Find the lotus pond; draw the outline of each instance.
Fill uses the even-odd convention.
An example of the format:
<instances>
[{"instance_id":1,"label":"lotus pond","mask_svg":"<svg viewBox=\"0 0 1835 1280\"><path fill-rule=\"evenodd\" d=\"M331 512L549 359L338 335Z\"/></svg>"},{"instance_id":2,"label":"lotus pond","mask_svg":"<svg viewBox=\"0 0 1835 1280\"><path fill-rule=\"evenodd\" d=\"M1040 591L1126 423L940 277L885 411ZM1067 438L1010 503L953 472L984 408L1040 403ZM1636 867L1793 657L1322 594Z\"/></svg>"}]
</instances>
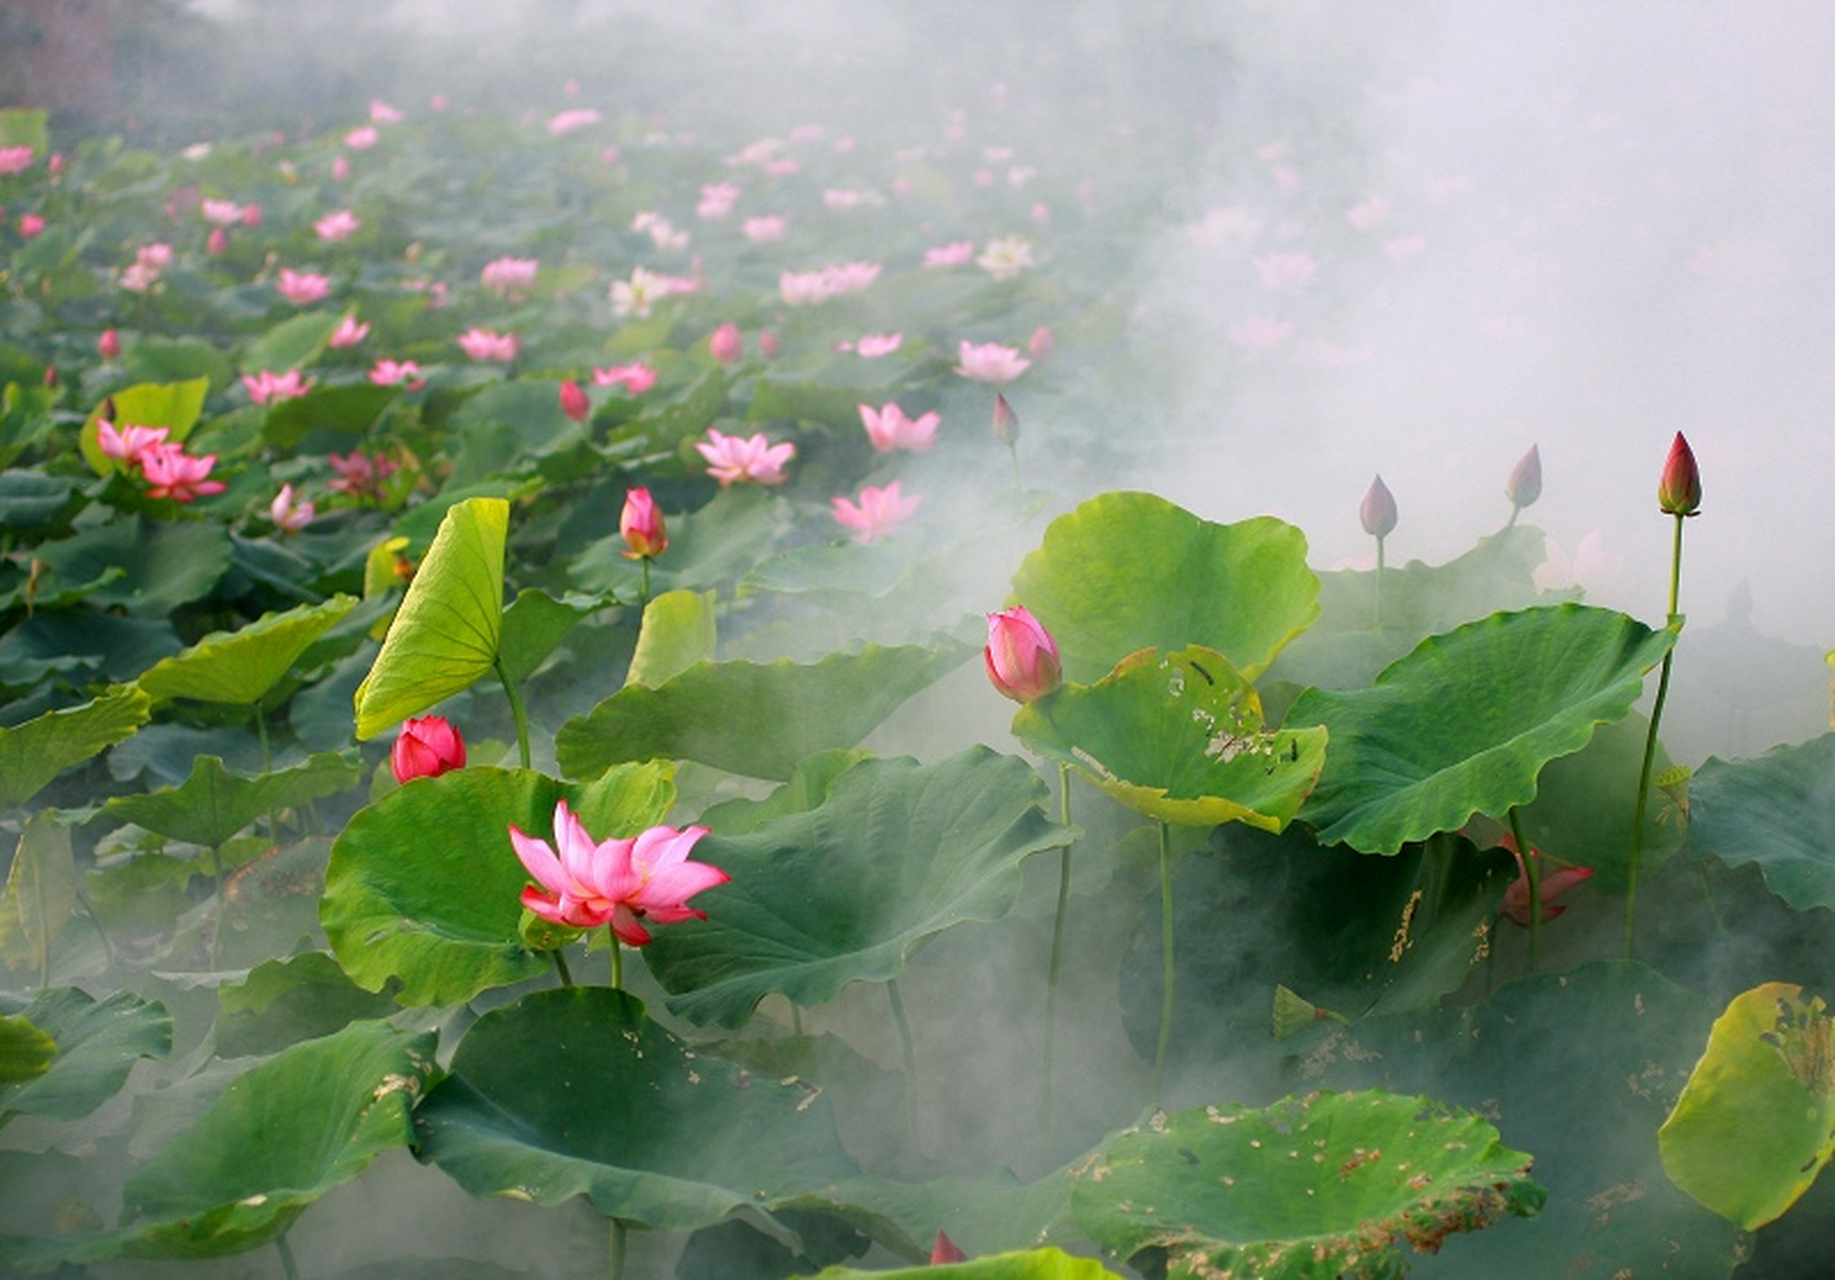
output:
<instances>
[{"instance_id":1,"label":"lotus pond","mask_svg":"<svg viewBox=\"0 0 1835 1280\"><path fill-rule=\"evenodd\" d=\"M1715 537L1715 474L1672 429L1650 435L1648 476L1624 495L1670 575L1642 584L1643 617L1601 605L1549 564L1539 452L1471 482L1490 505L1462 552L1430 562L1391 555L1411 512L1381 481L1336 496L1373 555L1321 565L1300 526L1257 510L1206 508L1125 483L1155 415L1157 318L1136 308L1114 267L1151 203L1147 148L1116 143L1102 182L998 104L859 138L831 125L724 134L571 96L515 107L373 102L282 136L52 137L43 112L0 111L0 816L10 850L0 937L0 1261L18 1275L852 1277L1781 1276L1805 1274L1835 1220L1835 1033L1824 1005L1835 893L1835 734L1701 759L1665 747L1692 656L1684 550ZM1248 248L1240 218L1196 222L1193 242L1292 287L1314 259ZM1329 246L1338 264L1395 257L1349 223ZM1826 669L1812 649L1811 723L1826 721ZM1281 337L1259 329L1227 356L1250 364Z\"/></svg>"}]
</instances>

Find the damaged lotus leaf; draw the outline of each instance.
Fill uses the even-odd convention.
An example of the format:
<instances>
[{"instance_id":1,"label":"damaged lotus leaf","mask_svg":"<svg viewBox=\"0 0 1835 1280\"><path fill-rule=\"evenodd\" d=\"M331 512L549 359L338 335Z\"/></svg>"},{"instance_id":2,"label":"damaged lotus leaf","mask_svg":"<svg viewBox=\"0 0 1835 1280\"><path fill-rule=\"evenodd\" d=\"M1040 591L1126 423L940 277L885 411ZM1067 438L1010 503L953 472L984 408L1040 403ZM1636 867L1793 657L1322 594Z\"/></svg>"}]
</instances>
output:
<instances>
[{"instance_id":1,"label":"damaged lotus leaf","mask_svg":"<svg viewBox=\"0 0 1835 1280\"><path fill-rule=\"evenodd\" d=\"M1405 1247L1435 1253L1450 1234L1485 1228L1505 1214L1532 1218L1541 1208L1546 1192L1530 1178L1531 1156L1501 1146L1496 1129L1475 1115L1433 1100L1376 1091L1286 1098L1265 1109L1208 1106L1174 1113L1155 1112L1145 1123L1118 1136L1078 1169L1072 1204L1078 1223L1097 1243L1169 1280L1232 1274L1267 1280L1335 1280L1342 1275L1398 1275Z\"/></svg>"}]
</instances>

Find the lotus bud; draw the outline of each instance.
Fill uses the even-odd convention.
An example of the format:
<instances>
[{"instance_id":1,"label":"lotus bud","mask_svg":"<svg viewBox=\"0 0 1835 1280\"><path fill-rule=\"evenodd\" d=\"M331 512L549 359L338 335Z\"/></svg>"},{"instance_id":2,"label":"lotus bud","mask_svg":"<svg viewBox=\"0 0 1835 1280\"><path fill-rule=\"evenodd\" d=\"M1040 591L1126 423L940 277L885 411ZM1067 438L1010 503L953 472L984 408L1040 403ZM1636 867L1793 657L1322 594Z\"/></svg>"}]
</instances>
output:
<instances>
[{"instance_id":1,"label":"lotus bud","mask_svg":"<svg viewBox=\"0 0 1835 1280\"><path fill-rule=\"evenodd\" d=\"M559 400L561 408L565 415L574 422L583 422L591 415L592 407L588 396L578 383L572 380L566 380L561 383L559 390Z\"/></svg>"},{"instance_id":2,"label":"lotus bud","mask_svg":"<svg viewBox=\"0 0 1835 1280\"><path fill-rule=\"evenodd\" d=\"M930 1265L935 1266L967 1261L968 1257L948 1236L944 1231L939 1230L936 1237L930 1257Z\"/></svg>"},{"instance_id":3,"label":"lotus bud","mask_svg":"<svg viewBox=\"0 0 1835 1280\"><path fill-rule=\"evenodd\" d=\"M263 219L262 207L257 203L245 206L242 211L241 220L244 227L252 229L261 227Z\"/></svg>"},{"instance_id":4,"label":"lotus bud","mask_svg":"<svg viewBox=\"0 0 1835 1280\"><path fill-rule=\"evenodd\" d=\"M1374 479L1362 502L1360 509L1360 519L1365 532L1380 540L1384 538L1396 527L1398 515L1395 499L1378 474Z\"/></svg>"},{"instance_id":5,"label":"lotus bud","mask_svg":"<svg viewBox=\"0 0 1835 1280\"><path fill-rule=\"evenodd\" d=\"M724 365L734 363L742 357L744 352L743 340L737 325L730 321L721 325L710 338L709 347L710 353L716 361Z\"/></svg>"},{"instance_id":6,"label":"lotus bud","mask_svg":"<svg viewBox=\"0 0 1835 1280\"><path fill-rule=\"evenodd\" d=\"M993 415L993 429L996 439L1001 443L1011 446L1018 439L1020 423L1017 415L1001 393L997 393L996 402Z\"/></svg>"},{"instance_id":7,"label":"lotus bud","mask_svg":"<svg viewBox=\"0 0 1835 1280\"><path fill-rule=\"evenodd\" d=\"M1023 704L1057 688L1062 684L1061 658L1055 641L1043 625L1024 606L987 615L988 637L984 658L991 681L1001 694Z\"/></svg>"},{"instance_id":8,"label":"lotus bud","mask_svg":"<svg viewBox=\"0 0 1835 1280\"><path fill-rule=\"evenodd\" d=\"M117 330L111 328L103 331L97 339L97 352L102 359L111 361L119 358L122 348L120 337Z\"/></svg>"},{"instance_id":9,"label":"lotus bud","mask_svg":"<svg viewBox=\"0 0 1835 1280\"><path fill-rule=\"evenodd\" d=\"M391 764L396 781L404 784L415 778L436 776L465 765L466 755L463 739L457 729L444 717L435 715L407 720L402 726L391 752Z\"/></svg>"},{"instance_id":10,"label":"lotus bud","mask_svg":"<svg viewBox=\"0 0 1835 1280\"><path fill-rule=\"evenodd\" d=\"M1517 462L1510 473L1506 487L1506 495L1514 508L1521 509L1534 504L1539 498L1542 487L1542 473L1538 446L1532 445L1531 449Z\"/></svg>"},{"instance_id":11,"label":"lotus bud","mask_svg":"<svg viewBox=\"0 0 1835 1280\"><path fill-rule=\"evenodd\" d=\"M647 488L632 488L627 494L620 521L620 531L629 549L622 554L631 559L650 559L661 554L667 547L664 516Z\"/></svg>"},{"instance_id":12,"label":"lotus bud","mask_svg":"<svg viewBox=\"0 0 1835 1280\"><path fill-rule=\"evenodd\" d=\"M1658 495L1660 509L1665 513L1678 516L1691 516L1698 513L1702 496L1701 480L1695 458L1684 436L1678 431L1668 455L1659 484Z\"/></svg>"},{"instance_id":13,"label":"lotus bud","mask_svg":"<svg viewBox=\"0 0 1835 1280\"><path fill-rule=\"evenodd\" d=\"M1042 360L1051 355L1055 348L1055 337L1049 326L1041 325L1035 329L1028 343L1028 354L1035 360Z\"/></svg>"},{"instance_id":14,"label":"lotus bud","mask_svg":"<svg viewBox=\"0 0 1835 1280\"><path fill-rule=\"evenodd\" d=\"M217 227L212 229L207 238L206 251L209 255L219 256L226 252L229 246L227 234L223 228Z\"/></svg>"}]
</instances>

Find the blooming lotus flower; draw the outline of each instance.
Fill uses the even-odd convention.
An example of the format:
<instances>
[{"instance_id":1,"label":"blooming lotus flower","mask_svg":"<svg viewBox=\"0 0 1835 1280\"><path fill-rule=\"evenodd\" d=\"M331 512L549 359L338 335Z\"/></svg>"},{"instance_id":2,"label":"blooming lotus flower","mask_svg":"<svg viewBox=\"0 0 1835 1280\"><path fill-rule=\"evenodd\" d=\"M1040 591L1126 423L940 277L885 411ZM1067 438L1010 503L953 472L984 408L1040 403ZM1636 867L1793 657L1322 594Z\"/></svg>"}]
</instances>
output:
<instances>
[{"instance_id":1,"label":"blooming lotus flower","mask_svg":"<svg viewBox=\"0 0 1835 1280\"><path fill-rule=\"evenodd\" d=\"M365 125L352 130L343 137L343 144L353 150L366 150L375 146L379 139L379 132L375 127Z\"/></svg>"},{"instance_id":2,"label":"blooming lotus flower","mask_svg":"<svg viewBox=\"0 0 1835 1280\"><path fill-rule=\"evenodd\" d=\"M97 350L100 357L104 360L113 360L119 358L122 350L122 344L117 330L111 328L104 330L97 338Z\"/></svg>"},{"instance_id":3,"label":"blooming lotus flower","mask_svg":"<svg viewBox=\"0 0 1835 1280\"><path fill-rule=\"evenodd\" d=\"M1545 923L1559 916L1570 905L1554 901L1594 874L1594 868L1568 865L1550 872L1542 870L1545 860L1542 854L1532 846L1531 855L1538 868L1541 921ZM1521 854L1512 836L1504 836L1502 843L1516 859L1520 875L1506 890L1498 909L1500 914L1526 929L1531 923L1528 877Z\"/></svg>"},{"instance_id":4,"label":"blooming lotus flower","mask_svg":"<svg viewBox=\"0 0 1835 1280\"><path fill-rule=\"evenodd\" d=\"M667 547L664 516L648 489L639 487L628 490L621 515L620 532L629 548L621 554L630 559L649 559L660 555Z\"/></svg>"},{"instance_id":5,"label":"blooming lotus flower","mask_svg":"<svg viewBox=\"0 0 1835 1280\"><path fill-rule=\"evenodd\" d=\"M30 167L35 149L29 145L18 146L0 147L0 176L20 173Z\"/></svg>"},{"instance_id":6,"label":"blooming lotus flower","mask_svg":"<svg viewBox=\"0 0 1835 1280\"><path fill-rule=\"evenodd\" d=\"M560 384L558 395L560 406L564 414L573 422L584 422L591 415L592 405L586 393L574 380L565 380Z\"/></svg>"},{"instance_id":7,"label":"blooming lotus flower","mask_svg":"<svg viewBox=\"0 0 1835 1280\"><path fill-rule=\"evenodd\" d=\"M475 327L458 336L457 342L465 354L473 360L506 363L514 360L518 351L517 337L510 333L500 334L493 330L480 327Z\"/></svg>"},{"instance_id":8,"label":"blooming lotus flower","mask_svg":"<svg viewBox=\"0 0 1835 1280\"><path fill-rule=\"evenodd\" d=\"M132 292L146 293L157 280L159 273L141 263L137 262L124 270L118 280L119 286Z\"/></svg>"},{"instance_id":9,"label":"blooming lotus flower","mask_svg":"<svg viewBox=\"0 0 1835 1280\"><path fill-rule=\"evenodd\" d=\"M903 338L902 333L864 335L852 344L853 350L863 358L880 358L895 352L901 347Z\"/></svg>"},{"instance_id":10,"label":"blooming lotus flower","mask_svg":"<svg viewBox=\"0 0 1835 1280\"><path fill-rule=\"evenodd\" d=\"M481 283L485 289L504 297L514 294L522 294L532 289L539 267L539 259L524 259L505 256L487 263L481 271Z\"/></svg>"},{"instance_id":11,"label":"blooming lotus flower","mask_svg":"<svg viewBox=\"0 0 1835 1280\"><path fill-rule=\"evenodd\" d=\"M131 468L142 467L145 456L165 444L170 429L166 427L131 425L118 429L110 421L98 419L98 447L104 455L125 463Z\"/></svg>"},{"instance_id":12,"label":"blooming lotus flower","mask_svg":"<svg viewBox=\"0 0 1835 1280\"><path fill-rule=\"evenodd\" d=\"M1058 647L1046 628L1023 606L987 615L988 639L983 656L990 679L1000 694L1024 704L1058 687L1062 684L1062 666Z\"/></svg>"},{"instance_id":13,"label":"blooming lotus flower","mask_svg":"<svg viewBox=\"0 0 1835 1280\"><path fill-rule=\"evenodd\" d=\"M369 115L372 124L382 125L400 123L403 119L403 113L391 104L383 100L373 99L370 104Z\"/></svg>"},{"instance_id":14,"label":"blooming lotus flower","mask_svg":"<svg viewBox=\"0 0 1835 1280\"><path fill-rule=\"evenodd\" d=\"M975 260L977 266L997 280L1012 280L1034 265L1031 242L1020 236L1007 236L990 241Z\"/></svg>"},{"instance_id":15,"label":"blooming lotus flower","mask_svg":"<svg viewBox=\"0 0 1835 1280\"><path fill-rule=\"evenodd\" d=\"M704 184L701 189L701 196L696 208L697 216L705 220L718 220L729 216L741 191L737 185L721 183L717 184Z\"/></svg>"},{"instance_id":16,"label":"blooming lotus flower","mask_svg":"<svg viewBox=\"0 0 1835 1280\"><path fill-rule=\"evenodd\" d=\"M19 235L25 239L34 238L43 232L47 224L43 217L34 213L21 214L18 225Z\"/></svg>"},{"instance_id":17,"label":"blooming lotus flower","mask_svg":"<svg viewBox=\"0 0 1835 1280\"><path fill-rule=\"evenodd\" d=\"M397 361L389 359L378 359L367 375L372 384L383 386L401 386L413 391L425 386L425 379L420 376L421 369L417 362L410 360Z\"/></svg>"},{"instance_id":18,"label":"blooming lotus flower","mask_svg":"<svg viewBox=\"0 0 1835 1280\"><path fill-rule=\"evenodd\" d=\"M391 750L391 767L397 782L403 784L417 778L437 776L466 765L466 751L462 735L444 716L430 715L405 721Z\"/></svg>"},{"instance_id":19,"label":"blooming lotus flower","mask_svg":"<svg viewBox=\"0 0 1835 1280\"><path fill-rule=\"evenodd\" d=\"M679 230L664 216L653 210L639 211L632 221L631 230L647 233L658 248L666 250L686 248L691 238L688 232Z\"/></svg>"},{"instance_id":20,"label":"blooming lotus flower","mask_svg":"<svg viewBox=\"0 0 1835 1280\"><path fill-rule=\"evenodd\" d=\"M311 388L312 383L305 381L300 370L292 369L280 375L264 370L253 376L244 375L241 380L255 405L263 405L304 395Z\"/></svg>"},{"instance_id":21,"label":"blooming lotus flower","mask_svg":"<svg viewBox=\"0 0 1835 1280\"><path fill-rule=\"evenodd\" d=\"M959 362L954 371L965 378L988 384L1003 384L1015 381L1032 363L1020 354L1018 349L996 343L975 344L963 339L959 345Z\"/></svg>"},{"instance_id":22,"label":"blooming lotus flower","mask_svg":"<svg viewBox=\"0 0 1835 1280\"><path fill-rule=\"evenodd\" d=\"M547 129L552 136L560 136L577 131L598 123L602 118L600 111L589 108L565 110L555 114L548 122Z\"/></svg>"},{"instance_id":23,"label":"blooming lotus flower","mask_svg":"<svg viewBox=\"0 0 1835 1280\"><path fill-rule=\"evenodd\" d=\"M731 364L742 358L744 353L744 345L742 336L736 324L728 321L719 326L709 340L709 353L721 365Z\"/></svg>"},{"instance_id":24,"label":"blooming lotus flower","mask_svg":"<svg viewBox=\"0 0 1835 1280\"><path fill-rule=\"evenodd\" d=\"M960 241L927 249L923 262L924 267L933 269L960 266L968 263L974 258L974 243L970 241Z\"/></svg>"},{"instance_id":25,"label":"blooming lotus flower","mask_svg":"<svg viewBox=\"0 0 1835 1280\"><path fill-rule=\"evenodd\" d=\"M269 506L269 515L276 528L286 534L297 533L312 522L316 516L316 506L310 501L298 500L292 484L284 484Z\"/></svg>"},{"instance_id":26,"label":"blooming lotus flower","mask_svg":"<svg viewBox=\"0 0 1835 1280\"><path fill-rule=\"evenodd\" d=\"M630 395L641 395L655 385L658 375L654 370L640 362L633 362L629 364L596 369L592 370L592 381L594 386L620 386Z\"/></svg>"},{"instance_id":27,"label":"blooming lotus flower","mask_svg":"<svg viewBox=\"0 0 1835 1280\"><path fill-rule=\"evenodd\" d=\"M200 205L200 212L205 221L218 228L224 228L238 224L243 220L245 207L232 200L205 198Z\"/></svg>"},{"instance_id":28,"label":"blooming lotus flower","mask_svg":"<svg viewBox=\"0 0 1835 1280\"><path fill-rule=\"evenodd\" d=\"M795 444L787 442L773 446L762 432L747 438L727 435L710 426L707 430L708 441L696 443L696 448L709 463L709 473L724 487L733 483L748 481L770 486L783 483L787 479L781 468L795 453Z\"/></svg>"},{"instance_id":29,"label":"blooming lotus flower","mask_svg":"<svg viewBox=\"0 0 1835 1280\"><path fill-rule=\"evenodd\" d=\"M1683 434L1677 432L1660 479L1658 494L1660 509L1665 513L1680 516L1692 516L1698 513L1702 496L1702 489L1699 471L1693 454Z\"/></svg>"},{"instance_id":30,"label":"blooming lotus flower","mask_svg":"<svg viewBox=\"0 0 1835 1280\"><path fill-rule=\"evenodd\" d=\"M322 240L335 243L347 239L361 227L361 221L350 209L341 209L316 220L313 225L316 233Z\"/></svg>"},{"instance_id":31,"label":"blooming lotus flower","mask_svg":"<svg viewBox=\"0 0 1835 1280\"><path fill-rule=\"evenodd\" d=\"M223 483L207 479L216 462L216 455L193 456L185 453L181 445L166 442L140 454L142 472L149 484L148 495L153 498L169 498L180 503L189 503L199 496L206 496L224 491L226 487Z\"/></svg>"},{"instance_id":32,"label":"blooming lotus flower","mask_svg":"<svg viewBox=\"0 0 1835 1280\"><path fill-rule=\"evenodd\" d=\"M1365 531L1375 538L1382 539L1395 529L1398 519L1398 511L1395 499L1378 474L1368 490L1360 506L1360 520Z\"/></svg>"},{"instance_id":33,"label":"blooming lotus flower","mask_svg":"<svg viewBox=\"0 0 1835 1280\"><path fill-rule=\"evenodd\" d=\"M900 482L894 481L882 488L867 486L860 491L858 504L842 496L831 499L835 520L852 531L853 540L859 543L869 543L889 534L921 504L921 497L901 497Z\"/></svg>"},{"instance_id":34,"label":"blooming lotus flower","mask_svg":"<svg viewBox=\"0 0 1835 1280\"><path fill-rule=\"evenodd\" d=\"M288 301L296 305L303 306L319 301L329 295L331 283L329 277L316 273L296 271L290 268L282 268L276 283L277 289Z\"/></svg>"},{"instance_id":35,"label":"blooming lotus flower","mask_svg":"<svg viewBox=\"0 0 1835 1280\"><path fill-rule=\"evenodd\" d=\"M1538 446L1533 446L1515 465L1507 479L1506 494L1514 509L1526 508L1538 500L1542 487L1542 473Z\"/></svg>"},{"instance_id":36,"label":"blooming lotus flower","mask_svg":"<svg viewBox=\"0 0 1835 1280\"><path fill-rule=\"evenodd\" d=\"M864 427L875 450L882 452L901 450L917 453L927 452L934 444L937 430L940 425L940 414L935 411L928 412L913 420L894 402L888 402L877 410L865 403L858 406Z\"/></svg>"},{"instance_id":37,"label":"blooming lotus flower","mask_svg":"<svg viewBox=\"0 0 1835 1280\"><path fill-rule=\"evenodd\" d=\"M719 868L689 860L688 855L708 829L697 825L679 830L666 826L653 827L634 838L594 842L564 800L557 803L554 818L554 846L509 827L512 847L530 875L541 887L524 888L521 903L540 918L572 928L593 928L609 923L618 940L639 948L653 939L644 922L662 924L706 918L705 912L685 906L689 897L729 881L730 876Z\"/></svg>"},{"instance_id":38,"label":"blooming lotus flower","mask_svg":"<svg viewBox=\"0 0 1835 1280\"><path fill-rule=\"evenodd\" d=\"M170 266L174 259L174 252L170 243L157 242L140 247L136 252L136 265L143 267L155 273L162 272Z\"/></svg>"},{"instance_id":39,"label":"blooming lotus flower","mask_svg":"<svg viewBox=\"0 0 1835 1280\"><path fill-rule=\"evenodd\" d=\"M614 314L620 317L647 318L655 304L664 298L675 294L695 292L700 288L696 280L670 276L641 267L636 267L629 280L614 282L609 292Z\"/></svg>"},{"instance_id":40,"label":"blooming lotus flower","mask_svg":"<svg viewBox=\"0 0 1835 1280\"><path fill-rule=\"evenodd\" d=\"M778 215L762 215L745 219L741 226L742 234L749 240L755 243L777 242L783 239L787 233L787 219Z\"/></svg>"},{"instance_id":41,"label":"blooming lotus flower","mask_svg":"<svg viewBox=\"0 0 1835 1280\"><path fill-rule=\"evenodd\" d=\"M381 482L398 468L392 460L381 454L371 455L354 449L349 455L328 454L327 461L338 477L327 484L328 490L342 492L358 498L379 498L381 494Z\"/></svg>"},{"instance_id":42,"label":"blooming lotus flower","mask_svg":"<svg viewBox=\"0 0 1835 1280\"><path fill-rule=\"evenodd\" d=\"M338 325L327 338L328 346L335 349L347 348L359 344L370 332L370 324L363 322L359 322L354 313L343 317Z\"/></svg>"}]
</instances>

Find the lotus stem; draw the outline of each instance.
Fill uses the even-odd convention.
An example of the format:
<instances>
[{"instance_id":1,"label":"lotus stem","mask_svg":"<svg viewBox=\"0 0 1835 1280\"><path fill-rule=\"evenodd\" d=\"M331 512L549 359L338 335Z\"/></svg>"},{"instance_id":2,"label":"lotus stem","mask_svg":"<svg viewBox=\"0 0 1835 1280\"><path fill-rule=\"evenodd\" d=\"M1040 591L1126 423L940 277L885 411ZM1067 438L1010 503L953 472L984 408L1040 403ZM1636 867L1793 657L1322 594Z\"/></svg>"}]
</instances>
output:
<instances>
[{"instance_id":1,"label":"lotus stem","mask_svg":"<svg viewBox=\"0 0 1835 1280\"><path fill-rule=\"evenodd\" d=\"M502 664L501 654L493 662L493 666L506 693L515 722L521 768L527 769L531 767L531 756L527 716L520 697Z\"/></svg>"},{"instance_id":2,"label":"lotus stem","mask_svg":"<svg viewBox=\"0 0 1835 1280\"><path fill-rule=\"evenodd\" d=\"M1375 539L1377 557L1374 584L1373 630L1380 630L1382 625L1382 591L1385 563L1385 538L1378 535Z\"/></svg>"},{"instance_id":3,"label":"lotus stem","mask_svg":"<svg viewBox=\"0 0 1835 1280\"><path fill-rule=\"evenodd\" d=\"M1008 444L1012 464L1014 488L1016 493L1023 492L1016 440Z\"/></svg>"},{"instance_id":4,"label":"lotus stem","mask_svg":"<svg viewBox=\"0 0 1835 1280\"><path fill-rule=\"evenodd\" d=\"M274 1242L287 1280L299 1280L299 1271L286 1237L284 1233L276 1237Z\"/></svg>"},{"instance_id":5,"label":"lotus stem","mask_svg":"<svg viewBox=\"0 0 1835 1280\"><path fill-rule=\"evenodd\" d=\"M640 612L647 608L647 604L650 597L650 569L651 557L645 556L640 558L641 567Z\"/></svg>"},{"instance_id":6,"label":"lotus stem","mask_svg":"<svg viewBox=\"0 0 1835 1280\"><path fill-rule=\"evenodd\" d=\"M622 944L609 924L607 928L610 945L611 985L614 990L623 990L623 977Z\"/></svg>"},{"instance_id":7,"label":"lotus stem","mask_svg":"<svg viewBox=\"0 0 1835 1280\"><path fill-rule=\"evenodd\" d=\"M1070 888L1072 845L1067 842L1061 852L1059 881L1048 970L1043 1057L1043 1094L1041 1112L1042 1123L1048 1130L1051 1121L1053 1078L1055 1016ZM1060 783L1060 822L1066 827L1070 826L1069 766L1061 763L1059 767Z\"/></svg>"},{"instance_id":8,"label":"lotus stem","mask_svg":"<svg viewBox=\"0 0 1835 1280\"><path fill-rule=\"evenodd\" d=\"M565 959L562 947L557 947L549 952L561 983L564 988L571 988L574 984L569 967Z\"/></svg>"},{"instance_id":9,"label":"lotus stem","mask_svg":"<svg viewBox=\"0 0 1835 1280\"><path fill-rule=\"evenodd\" d=\"M626 1230L624 1221L616 1216L609 1218L609 1245L608 1274L611 1280L621 1280L623 1275L626 1249Z\"/></svg>"},{"instance_id":10,"label":"lotus stem","mask_svg":"<svg viewBox=\"0 0 1835 1280\"><path fill-rule=\"evenodd\" d=\"M1156 1105L1160 1102L1164 1080L1164 1070L1174 1011L1174 926L1171 870L1170 825L1164 820L1159 820L1159 860L1162 918L1162 997L1159 1029L1154 1068L1154 1100Z\"/></svg>"},{"instance_id":11,"label":"lotus stem","mask_svg":"<svg viewBox=\"0 0 1835 1280\"><path fill-rule=\"evenodd\" d=\"M896 979L890 979L887 985L890 1008L900 1037L903 1067L906 1078L906 1120L907 1138L914 1146L917 1138L917 1087L915 1045Z\"/></svg>"},{"instance_id":12,"label":"lotus stem","mask_svg":"<svg viewBox=\"0 0 1835 1280\"><path fill-rule=\"evenodd\" d=\"M800 1006L793 1002L790 1003L792 1033L799 1038L804 1035L804 1030Z\"/></svg>"},{"instance_id":13,"label":"lotus stem","mask_svg":"<svg viewBox=\"0 0 1835 1280\"><path fill-rule=\"evenodd\" d=\"M1509 824L1518 851L1528 889L1529 933L1529 970L1531 974L1538 972L1540 959L1541 891L1541 878L1533 853L1525 838L1517 806L1511 806L1508 815Z\"/></svg>"},{"instance_id":14,"label":"lotus stem","mask_svg":"<svg viewBox=\"0 0 1835 1280\"><path fill-rule=\"evenodd\" d=\"M1649 723L1640 772L1631 842L1625 924L1624 957L1630 959L1634 952L1635 911L1645 824L1645 816L1661 718L1670 679L1674 654L1673 645L1663 658L1657 690ZM1672 628L1678 625L1679 586L1684 515L1675 513L1667 622Z\"/></svg>"}]
</instances>

